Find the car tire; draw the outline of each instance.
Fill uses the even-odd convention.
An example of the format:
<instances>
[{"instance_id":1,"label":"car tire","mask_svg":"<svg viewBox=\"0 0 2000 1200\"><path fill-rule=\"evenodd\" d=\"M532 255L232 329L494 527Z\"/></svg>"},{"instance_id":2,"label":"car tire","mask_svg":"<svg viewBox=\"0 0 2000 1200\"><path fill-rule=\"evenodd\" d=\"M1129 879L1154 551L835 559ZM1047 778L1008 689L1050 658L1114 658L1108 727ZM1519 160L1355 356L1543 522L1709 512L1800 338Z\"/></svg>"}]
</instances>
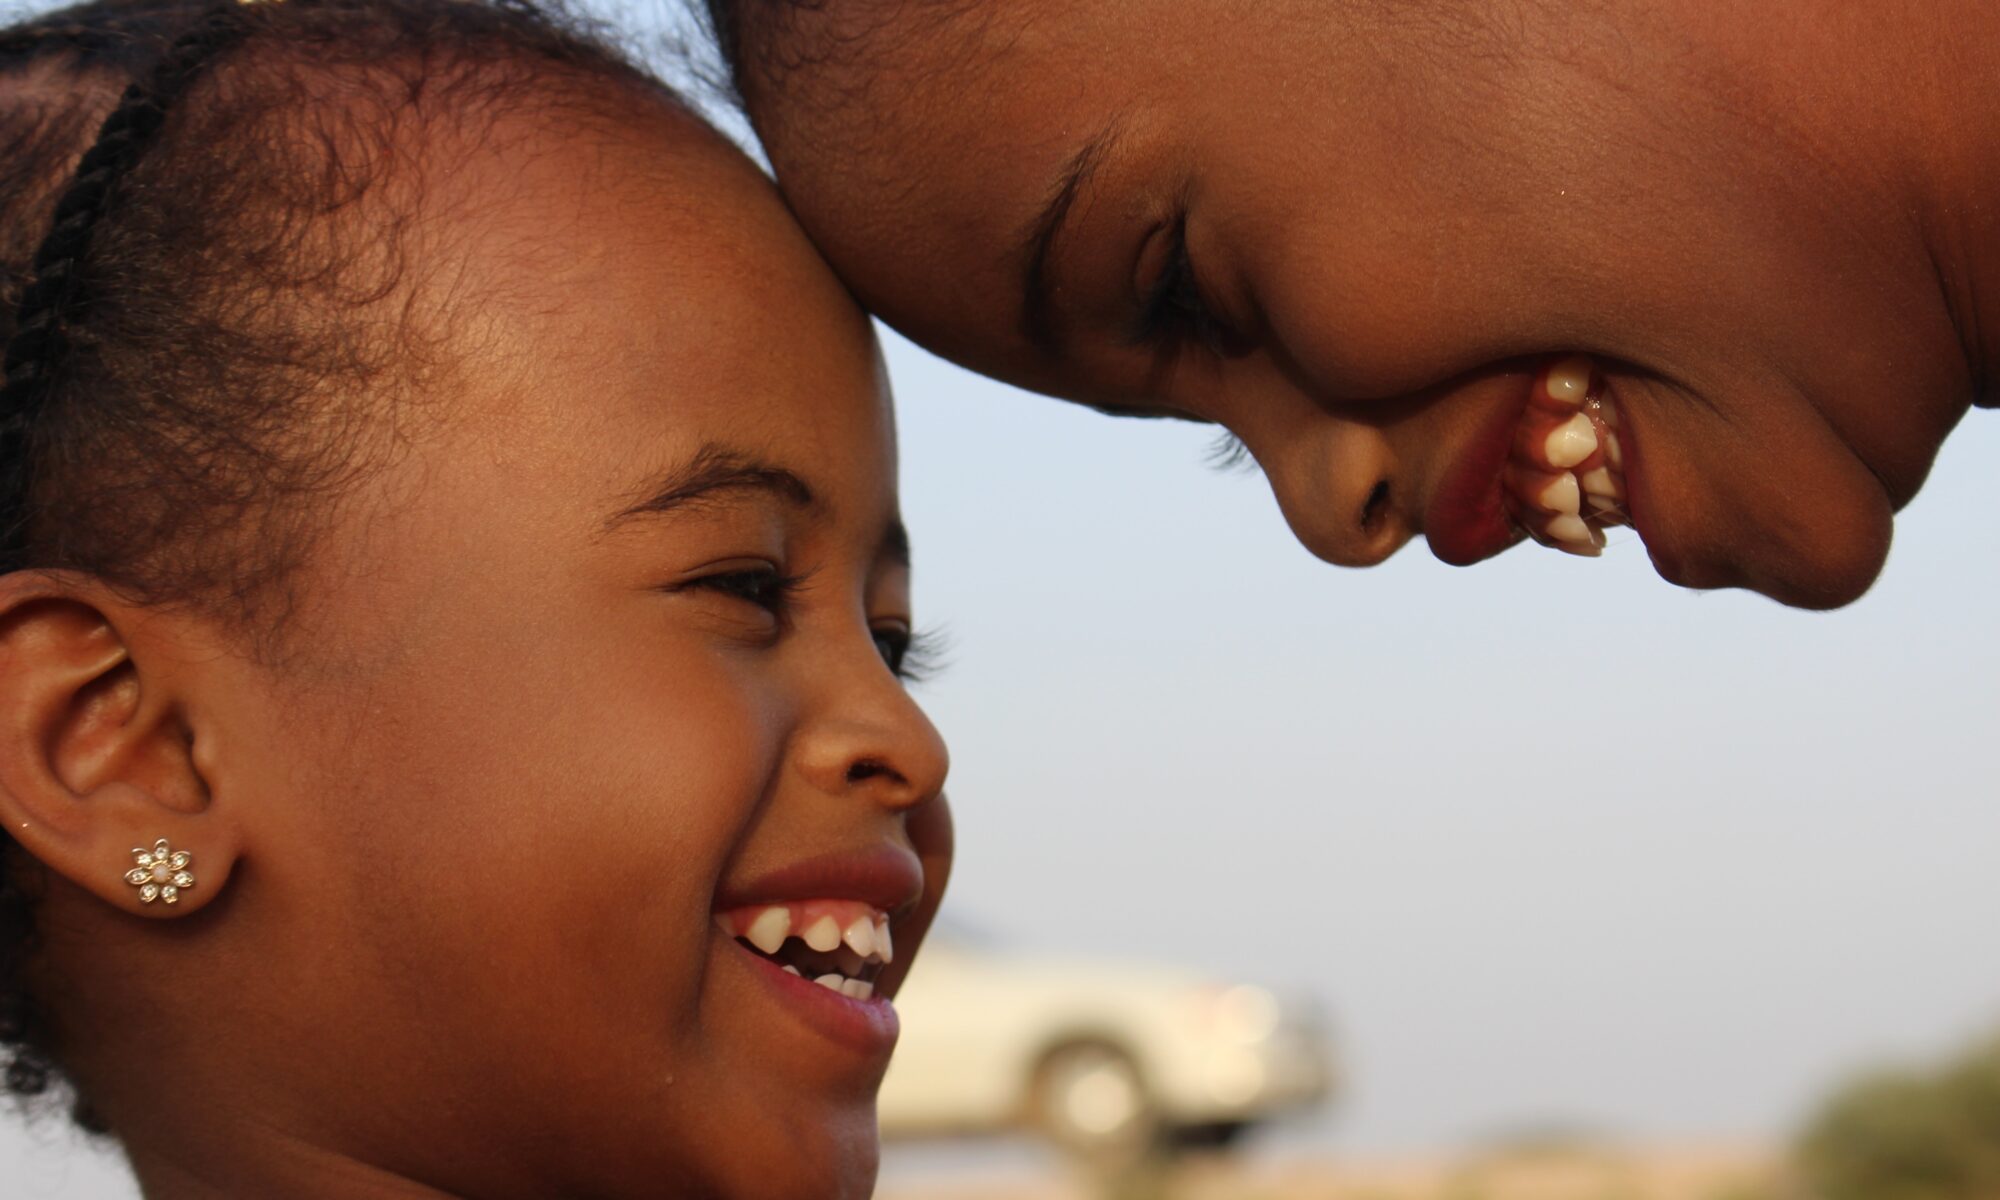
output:
<instances>
[{"instance_id":1,"label":"car tire","mask_svg":"<svg viewBox=\"0 0 2000 1200\"><path fill-rule=\"evenodd\" d=\"M1239 1141L1251 1124L1246 1121L1225 1121L1175 1127L1167 1136L1174 1149L1193 1151L1220 1151L1229 1149Z\"/></svg>"},{"instance_id":2,"label":"car tire","mask_svg":"<svg viewBox=\"0 0 2000 1200\"><path fill-rule=\"evenodd\" d=\"M1099 1162L1133 1161L1147 1156L1160 1142L1161 1124L1157 1106L1135 1058L1121 1047L1105 1042L1076 1042L1056 1048L1042 1058L1033 1077L1029 1111L1031 1125L1069 1154Z\"/></svg>"}]
</instances>

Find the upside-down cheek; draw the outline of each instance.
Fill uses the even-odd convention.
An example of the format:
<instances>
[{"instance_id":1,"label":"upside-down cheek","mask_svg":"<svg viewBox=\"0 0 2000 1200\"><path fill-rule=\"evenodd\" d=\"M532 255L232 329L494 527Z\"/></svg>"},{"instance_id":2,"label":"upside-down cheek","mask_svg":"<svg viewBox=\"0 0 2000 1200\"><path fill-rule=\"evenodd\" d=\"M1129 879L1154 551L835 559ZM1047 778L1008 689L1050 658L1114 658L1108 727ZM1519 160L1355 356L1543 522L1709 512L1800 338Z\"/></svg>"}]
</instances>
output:
<instances>
[{"instance_id":1,"label":"upside-down cheek","mask_svg":"<svg viewBox=\"0 0 2000 1200\"><path fill-rule=\"evenodd\" d=\"M1832 465L1825 476L1774 501L1771 520L1773 553L1768 577L1753 577L1753 587L1790 606L1818 609L1835 608L1852 602L1865 593L1879 575L1888 554L1892 533L1893 512L1889 499L1872 474L1855 461L1844 470Z\"/></svg>"},{"instance_id":2,"label":"upside-down cheek","mask_svg":"<svg viewBox=\"0 0 2000 1200\"><path fill-rule=\"evenodd\" d=\"M1659 384L1627 383L1625 391L1634 452L1628 481L1634 517L1661 577L1688 588L1747 587L1790 606L1819 609L1839 607L1861 596L1880 573L1890 543L1892 507L1878 479L1824 423L1785 400L1774 398L1757 407L1706 405Z\"/></svg>"}]
</instances>

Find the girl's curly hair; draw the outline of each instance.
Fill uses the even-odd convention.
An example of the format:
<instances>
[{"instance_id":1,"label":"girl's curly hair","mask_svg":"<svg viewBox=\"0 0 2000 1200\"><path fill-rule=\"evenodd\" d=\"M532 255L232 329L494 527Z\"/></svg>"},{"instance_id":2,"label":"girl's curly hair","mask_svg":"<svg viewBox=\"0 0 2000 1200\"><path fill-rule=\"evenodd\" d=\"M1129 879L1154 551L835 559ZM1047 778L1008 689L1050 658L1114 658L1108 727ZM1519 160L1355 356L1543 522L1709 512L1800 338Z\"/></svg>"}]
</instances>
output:
<instances>
[{"instance_id":1,"label":"girl's curly hair","mask_svg":"<svg viewBox=\"0 0 2000 1200\"><path fill-rule=\"evenodd\" d=\"M83 572L144 603L192 607L241 620L248 646L263 654L289 603L284 590L328 505L377 453L361 410L424 394L450 368L439 351L442 308L477 302L416 275L406 245L424 209L406 134L444 123L479 138L502 115L530 110L602 129L644 104L677 103L669 90L590 27L524 0L97 0L0 30L0 337L7 344L0 396L0 572L43 569ZM23 1097L63 1084L51 1025L25 981L35 933L37 864L0 832L0 1046L7 1090ZM77 1120L97 1127L80 1097Z\"/></svg>"}]
</instances>

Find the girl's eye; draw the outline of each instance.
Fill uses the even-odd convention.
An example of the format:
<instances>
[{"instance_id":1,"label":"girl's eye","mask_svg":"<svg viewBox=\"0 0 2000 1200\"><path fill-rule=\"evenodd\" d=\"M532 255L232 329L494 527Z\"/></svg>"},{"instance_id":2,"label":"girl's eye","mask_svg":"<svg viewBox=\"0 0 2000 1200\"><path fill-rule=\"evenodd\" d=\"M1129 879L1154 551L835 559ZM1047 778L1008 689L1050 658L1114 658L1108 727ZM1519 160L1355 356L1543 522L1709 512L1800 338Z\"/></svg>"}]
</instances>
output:
<instances>
[{"instance_id":1,"label":"girl's eye","mask_svg":"<svg viewBox=\"0 0 2000 1200\"><path fill-rule=\"evenodd\" d=\"M753 604L776 616L783 616L803 582L803 577L785 575L774 566L764 565L759 567L728 571L696 578L680 585L682 589L714 592Z\"/></svg>"},{"instance_id":2,"label":"girl's eye","mask_svg":"<svg viewBox=\"0 0 2000 1200\"><path fill-rule=\"evenodd\" d=\"M931 633L914 631L900 624L875 628L871 631L877 648L884 661L898 678L908 681L923 680L939 667L939 639Z\"/></svg>"},{"instance_id":3,"label":"girl's eye","mask_svg":"<svg viewBox=\"0 0 2000 1200\"><path fill-rule=\"evenodd\" d=\"M1203 296L1188 247L1186 219L1184 215L1174 223L1165 266L1142 305L1136 340L1165 348L1175 348L1190 344L1201 346L1222 357L1243 353L1246 347L1243 337L1215 315Z\"/></svg>"}]
</instances>

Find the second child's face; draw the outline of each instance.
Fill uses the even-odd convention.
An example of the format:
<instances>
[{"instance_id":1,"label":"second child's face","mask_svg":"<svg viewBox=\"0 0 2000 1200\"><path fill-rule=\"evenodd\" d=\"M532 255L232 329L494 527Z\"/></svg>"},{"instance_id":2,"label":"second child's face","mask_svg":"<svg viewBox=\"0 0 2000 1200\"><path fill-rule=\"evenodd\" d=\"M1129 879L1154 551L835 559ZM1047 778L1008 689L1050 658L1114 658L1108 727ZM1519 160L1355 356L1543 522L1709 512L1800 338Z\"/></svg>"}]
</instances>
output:
<instances>
[{"instance_id":1,"label":"second child's face","mask_svg":"<svg viewBox=\"0 0 2000 1200\"><path fill-rule=\"evenodd\" d=\"M1115 411L1223 424L1257 456L1300 540L1332 563L1373 565L1417 535L1458 564L1501 550L1499 464L1543 367L1565 355L1594 355L1603 392L1622 418L1629 511L1663 576L1689 587L1752 587L1793 605L1836 606L1867 588L1886 554L1892 513L1912 496L1971 393L1958 339L1941 315L1929 259L1873 232L1906 228L1899 194L1827 186L1797 162L1859 153L1772 128L1753 84L1779 66L1795 80L1844 69L1780 9L1719 12L1714 5L1476 5L1207 0L1178 3L854 4L793 13L772 75L745 72L751 112L794 210L865 304L933 350L1024 386Z\"/></svg>"},{"instance_id":2,"label":"second child's face","mask_svg":"<svg viewBox=\"0 0 2000 1200\"><path fill-rule=\"evenodd\" d=\"M896 1034L890 996L934 913L950 859L943 745L895 673L912 621L908 549L899 519L891 406L868 325L745 159L665 116L620 134L515 134L506 156L467 151L441 198L450 266L427 277L469 302L447 338L447 366L389 414L396 428L301 575L281 670L253 673L234 710L211 715L216 811L247 811L242 860L203 935L214 964L197 1002L234 1030L181 1086L225 1094L299 1140L463 1197L864 1196L875 1166L874 1095ZM848 944L815 960L794 940L785 955L868 987L826 988L749 948L740 935L776 907L800 934L830 915Z\"/></svg>"}]
</instances>

